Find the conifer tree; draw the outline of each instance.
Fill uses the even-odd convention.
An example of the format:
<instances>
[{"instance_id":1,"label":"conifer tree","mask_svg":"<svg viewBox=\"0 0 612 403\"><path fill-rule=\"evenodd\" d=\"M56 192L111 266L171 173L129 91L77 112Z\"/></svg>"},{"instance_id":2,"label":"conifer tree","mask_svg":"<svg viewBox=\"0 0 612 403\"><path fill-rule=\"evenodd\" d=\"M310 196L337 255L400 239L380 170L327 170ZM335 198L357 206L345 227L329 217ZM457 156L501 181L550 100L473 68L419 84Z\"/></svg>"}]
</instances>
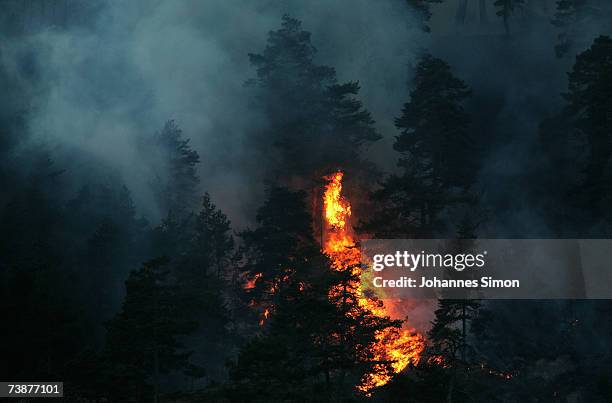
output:
<instances>
[{"instance_id":1,"label":"conifer tree","mask_svg":"<svg viewBox=\"0 0 612 403\"><path fill-rule=\"evenodd\" d=\"M280 294L278 293L296 272L303 272L308 265L308 261L313 260L320 255L319 248L312 235L311 218L306 209L305 199L307 194L303 191L291 191L286 188L275 186L268 188L266 202L258 209L256 219L259 227L252 229L247 229L239 234L242 240L241 257L242 263L239 269L242 277L248 280L245 290L240 293L243 304L247 304L255 307L247 317L255 313L258 317L257 322L262 322L274 307Z\"/></svg>"},{"instance_id":2,"label":"conifer tree","mask_svg":"<svg viewBox=\"0 0 612 403\"><path fill-rule=\"evenodd\" d=\"M471 199L467 192L474 181L479 164L480 148L469 129L470 119L463 105L472 93L464 82L453 75L448 63L426 54L420 61L417 67L409 102L405 103L400 117L396 119L396 127L401 131L394 144L394 149L400 153L399 163L400 173L389 176L372 196L376 212L369 221L363 223L362 229L379 237L429 237L441 228L439 214L444 208Z\"/></svg>"},{"instance_id":3,"label":"conifer tree","mask_svg":"<svg viewBox=\"0 0 612 403\"><path fill-rule=\"evenodd\" d=\"M126 282L126 294L121 311L108 323L106 352L111 368L111 382L114 386L111 392L113 401L121 401L135 397L137 401L159 401L161 376L173 370L186 371L192 369L189 360L190 352L185 350L179 337L189 334L195 330L196 324L182 319L183 302L177 289L169 277L168 262L167 258L158 258L145 263L142 268L132 272Z\"/></svg>"},{"instance_id":4,"label":"conifer tree","mask_svg":"<svg viewBox=\"0 0 612 403\"><path fill-rule=\"evenodd\" d=\"M198 330L189 337L190 344L196 351L194 361L206 367L210 376L219 378L223 371L223 364L228 357L227 351L232 347L232 341L227 328L230 320L230 313L227 306L228 271L234 252L234 242L231 232L230 222L226 215L213 204L208 193L205 193L202 199L201 209L186 228L185 245L178 245L176 259L170 264L177 279L177 290L184 301L184 310L179 314L186 320L193 320L199 324Z\"/></svg>"},{"instance_id":5,"label":"conifer tree","mask_svg":"<svg viewBox=\"0 0 612 403\"><path fill-rule=\"evenodd\" d=\"M510 27L509 22L515 11L517 7L522 6L525 0L495 0L494 5L496 8L496 15L503 18L504 27L507 34L511 33L510 32Z\"/></svg>"},{"instance_id":6,"label":"conifer tree","mask_svg":"<svg viewBox=\"0 0 612 403\"><path fill-rule=\"evenodd\" d=\"M448 369L446 378L448 382L447 401L456 401L453 395L457 392L457 381L466 381L467 369L470 364L469 355L472 349L467 340L470 325L472 320L476 318L480 307L480 301L472 299L439 299L434 321L428 334L431 345L429 353L436 359L432 363L441 362L443 367ZM468 251L476 235L475 231L477 226L470 217L466 215L459 224L457 229L458 245L462 253ZM438 372L436 367L433 372Z\"/></svg>"},{"instance_id":7,"label":"conifer tree","mask_svg":"<svg viewBox=\"0 0 612 403\"><path fill-rule=\"evenodd\" d=\"M600 34L610 34L609 28L612 21L612 5L608 2L603 2L595 0L558 0L556 3L556 9L552 23L555 27L559 29L558 42L555 46L555 52L558 57L562 57L566 55L580 43L584 32L592 33L593 27L600 27L603 31L596 32ZM588 39L590 42L591 38L589 35Z\"/></svg>"},{"instance_id":8,"label":"conifer tree","mask_svg":"<svg viewBox=\"0 0 612 403\"><path fill-rule=\"evenodd\" d=\"M428 23L432 15L430 8L432 4L441 3L445 0L406 0L406 3L415 11L419 14L423 22L423 26L422 27L425 32L430 32L430 28Z\"/></svg>"},{"instance_id":9,"label":"conifer tree","mask_svg":"<svg viewBox=\"0 0 612 403\"><path fill-rule=\"evenodd\" d=\"M229 263L234 246L234 241L231 232L231 225L229 220L226 215L213 204L208 193L204 193L201 209L195 220L196 232L196 236L194 240L195 247L199 250L207 250L207 257L209 261L208 266L219 280L225 275L225 271Z\"/></svg>"},{"instance_id":10,"label":"conifer tree","mask_svg":"<svg viewBox=\"0 0 612 403\"><path fill-rule=\"evenodd\" d=\"M10 188L2 195L4 202L0 211L0 302L0 313L11 326L12 330L4 332L0 350L3 363L0 367L0 376L9 379L32 377L46 378L66 376L68 363L73 360L85 343L87 329L83 321L75 288L79 283L73 272L68 270L64 228L65 210L49 190L58 187L58 169L45 154L28 159L33 173L21 177L15 188Z\"/></svg>"},{"instance_id":11,"label":"conifer tree","mask_svg":"<svg viewBox=\"0 0 612 403\"><path fill-rule=\"evenodd\" d=\"M234 242L231 232L231 223L225 214L213 204L207 192L202 198L201 208L197 215L192 214L181 217L174 216L166 218L160 225L153 230L153 251L175 257L168 263L168 268L176 282L176 290L183 303L183 308L179 314L180 319L199 323L198 330L188 337L188 341L196 351L193 361L206 367L211 378L221 375L223 363L232 342L228 330L230 315L228 304L229 295L230 269L234 255Z\"/></svg>"},{"instance_id":12,"label":"conifer tree","mask_svg":"<svg viewBox=\"0 0 612 403\"><path fill-rule=\"evenodd\" d=\"M159 164L156 175L157 179L153 184L160 208L163 215L182 217L187 214L196 206L198 197L197 192L197 187L199 180L196 169L200 161L197 151L193 150L189 144L190 139L184 139L182 131L173 120L168 120L162 130L154 136L151 153L155 157L159 157Z\"/></svg>"},{"instance_id":13,"label":"conifer tree","mask_svg":"<svg viewBox=\"0 0 612 403\"><path fill-rule=\"evenodd\" d=\"M279 158L275 171L276 176L284 179L296 177L310 179L313 174L341 166L346 169L365 175L370 167L362 161L361 149L380 138L373 126L374 122L370 114L356 97L359 91L359 84L355 82L339 83L333 68L315 63L316 50L311 41L311 34L303 29L299 20L284 15L281 28L269 33L266 46L261 54L249 54L251 65L257 70L257 77L248 82L256 89L258 107L268 120L268 126L254 137L256 147L272 147Z\"/></svg>"},{"instance_id":14,"label":"conifer tree","mask_svg":"<svg viewBox=\"0 0 612 403\"><path fill-rule=\"evenodd\" d=\"M581 190L587 199L588 206L595 214L605 208L600 202L605 194L609 201L611 195L610 186L611 173L606 169L609 163L612 150L610 143L610 133L612 133L612 100L610 96L612 89L612 38L605 36L597 37L590 48L577 56L575 65L569 75L569 91L563 96L567 102L566 112L572 119L574 127L585 136L588 149L588 156L584 172L585 178Z\"/></svg>"},{"instance_id":15,"label":"conifer tree","mask_svg":"<svg viewBox=\"0 0 612 403\"><path fill-rule=\"evenodd\" d=\"M552 194L556 194L565 203L552 205L550 209L556 213L556 221L563 231L567 231L557 222L571 222L570 227L581 233L593 227L594 223L612 222L609 207L612 196L612 172L609 165L612 154L610 143L610 135L612 131L611 102L609 94L612 90L612 39L607 36L601 36L595 39L591 47L578 55L572 70L569 74L568 91L562 95L567 103L561 113L541 125L541 136L543 151L550 162L547 187ZM568 208L573 210L572 214L567 213Z\"/></svg>"},{"instance_id":16,"label":"conifer tree","mask_svg":"<svg viewBox=\"0 0 612 403\"><path fill-rule=\"evenodd\" d=\"M321 252L312 235L311 216L307 213L304 192L294 192L276 187L268 190L268 198L257 214L259 228L242 233L247 249L243 268L254 282L246 291L250 303L258 312L267 311L266 317L259 321L260 334L242 347L237 359L230 368L231 380L230 394L237 400L255 396L262 401L299 400L306 396L319 396L322 402L350 396L363 374L372 369L374 363L372 349L376 332L389 327L400 327L400 322L377 317L361 306L354 295L346 292L347 284L357 280L351 269L340 272L331 269L328 259Z\"/></svg>"}]
</instances>

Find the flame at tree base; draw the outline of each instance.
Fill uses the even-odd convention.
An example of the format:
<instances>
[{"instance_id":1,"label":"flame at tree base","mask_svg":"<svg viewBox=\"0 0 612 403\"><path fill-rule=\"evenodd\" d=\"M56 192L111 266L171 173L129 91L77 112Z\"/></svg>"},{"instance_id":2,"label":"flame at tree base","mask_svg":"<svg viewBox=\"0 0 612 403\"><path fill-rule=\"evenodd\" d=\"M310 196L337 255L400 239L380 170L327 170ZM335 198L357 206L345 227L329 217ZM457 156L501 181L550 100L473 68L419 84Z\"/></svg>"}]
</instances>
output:
<instances>
[{"instance_id":1,"label":"flame at tree base","mask_svg":"<svg viewBox=\"0 0 612 403\"><path fill-rule=\"evenodd\" d=\"M343 173L339 171L325 177L328 182L323 196L325 225L328 229L325 234L323 245L323 250L329 257L335 270L350 270L356 279L360 278L361 272L361 254L359 249L348 225L348 221L352 213L350 203L342 197L342 185ZM395 374L399 373L411 364L416 365L419 361L425 345L424 338L413 330L405 328L388 327L375 333L376 341L372 349L373 362L380 364L374 364L373 371L365 375L357 386L358 390L369 395L373 389L387 384ZM357 280L348 285L349 292L358 302L359 306L380 318L390 317L390 310L379 300L374 300L363 295L361 280ZM341 290L330 290L331 294ZM392 372L388 371L390 362Z\"/></svg>"}]
</instances>

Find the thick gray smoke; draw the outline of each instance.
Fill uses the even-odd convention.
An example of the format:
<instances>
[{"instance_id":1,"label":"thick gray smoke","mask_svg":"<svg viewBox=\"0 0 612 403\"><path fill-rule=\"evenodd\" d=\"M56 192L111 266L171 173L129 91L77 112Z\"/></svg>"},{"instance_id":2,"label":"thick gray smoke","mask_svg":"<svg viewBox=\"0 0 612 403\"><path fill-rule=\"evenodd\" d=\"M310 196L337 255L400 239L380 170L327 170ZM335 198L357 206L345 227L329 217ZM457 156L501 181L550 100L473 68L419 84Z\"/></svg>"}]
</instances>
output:
<instances>
[{"instance_id":1,"label":"thick gray smoke","mask_svg":"<svg viewBox=\"0 0 612 403\"><path fill-rule=\"evenodd\" d=\"M210 191L213 197L239 226L252 220L254 202L262 193L261 176L268 156L256 154L244 146L245 135L264 121L249 108L249 90L242 84L255 73L249 66L247 53L263 51L268 31L279 28L282 14L287 13L303 21L304 29L311 31L314 44L319 50L318 63L337 67L340 80L361 80L362 99L372 111L382 133L388 132L405 96L408 67L426 38L403 1L373 2L367 0L325 1L195 1L172 1L112 1L104 3L91 22L68 30L55 28L51 25L10 46L9 55L18 55L28 49L35 55L40 76L31 90L36 95L29 123L32 141L45 144L59 155L71 156L57 162L67 168L73 178L95 176L91 161L113 171L129 186L140 212L154 219L160 217L149 188L157 160L138 151L139 140L161 129L165 120L174 119L201 157L200 171L202 191Z\"/></svg>"},{"instance_id":2,"label":"thick gray smoke","mask_svg":"<svg viewBox=\"0 0 612 403\"><path fill-rule=\"evenodd\" d=\"M473 98L468 106L473 122L472 129L485 154L478 183L483 205L488 212L479 234L483 237L512 237L523 238L554 237L554 233L543 220L541 211L530 195L537 192L536 186L544 158L539 146L539 127L542 121L559 113L565 104L560 93L567 92L567 74L571 69L577 54L587 49L598 35L612 34L612 27L608 24L612 7L601 1L594 16L580 20L571 19L572 25L567 29L572 39L572 45L562 57L557 57L555 50L561 31L550 22L555 18L557 0L534 0L518 4L508 23L509 32L505 30L502 18L495 15L496 10L492 1L486 1L486 19L480 17L480 2L476 0L461 1L448 1L433 7L431 52L449 62L455 74L464 80L473 90ZM461 3L467 4L465 19L460 23L455 20Z\"/></svg>"},{"instance_id":3,"label":"thick gray smoke","mask_svg":"<svg viewBox=\"0 0 612 403\"><path fill-rule=\"evenodd\" d=\"M263 51L268 31L278 28L285 13L301 20L319 51L317 62L335 67L340 80L359 80L362 88L360 98L373 115L383 139L373 146L366 156L387 170L392 170L397 156L390 147L397 133L392 121L408 98L408 84L418 55L425 49L448 61L456 74L475 90L469 109L475 123L473 129L486 151L480 182L487 203L497 211L489 220L489 236L523 236L545 234L547 230L534 213L530 201L524 198L538 130L541 119L555 114L563 104L559 93L566 89L566 73L572 66L574 55L588 46L594 37L610 30L593 21L578 30L573 49L561 60L553 54L559 31L550 23L555 11L555 0L532 1L525 9L518 9L509 22L510 34L506 34L502 20L494 14L493 2L487 2L487 20L481 22L476 0L469 0L463 25L456 22L457 1L447 1L432 8L431 35L420 31L422 23L404 0L327 0L205 1L118 0L78 3L65 2L66 10L46 7L20 10L23 24L35 26L23 40L2 44L2 63L34 100L28 111L31 142L45 144L60 167L66 168L75 185L112 171L130 187L139 211L154 221L161 215L152 197L150 183L159 172L160 159L140 151L139 141L161 129L165 120L174 119L201 157L201 191L208 191L239 228L250 223L261 198L263 173L271 156L259 154L247 146L246 135L267 122L255 113L245 81L255 75L246 55ZM97 4L84 21L66 28L44 20L61 20L83 8L83 4ZM24 64L24 53L31 58Z\"/></svg>"}]
</instances>

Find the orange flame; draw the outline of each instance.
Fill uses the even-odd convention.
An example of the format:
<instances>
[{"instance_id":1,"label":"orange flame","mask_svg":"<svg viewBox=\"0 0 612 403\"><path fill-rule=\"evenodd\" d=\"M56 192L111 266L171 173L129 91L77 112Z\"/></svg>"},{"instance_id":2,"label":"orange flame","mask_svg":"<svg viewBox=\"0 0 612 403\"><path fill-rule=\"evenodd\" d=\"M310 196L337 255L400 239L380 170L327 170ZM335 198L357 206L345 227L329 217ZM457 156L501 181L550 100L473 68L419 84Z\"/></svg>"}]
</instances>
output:
<instances>
[{"instance_id":1,"label":"orange flame","mask_svg":"<svg viewBox=\"0 0 612 403\"><path fill-rule=\"evenodd\" d=\"M348 224L352 213L350 204L342 195L342 186L343 172L339 171L323 178L328 181L323 198L324 212L327 228L323 249L332 261L332 267L336 270L344 270L350 268L358 279L362 270L359 265L361 261L361 254ZM372 372L365 375L356 387L368 396L374 388L385 385L392 379L394 374L400 373L410 364L416 365L419 361L425 345L424 338L411 329L390 327L376 333L376 342L372 351L374 360L382 364L375 364ZM380 301L367 298L362 294L362 284L358 281L354 284L349 284L350 292L362 308L366 309L378 317L390 317L390 309ZM392 374L387 371L387 367L383 362L391 362ZM332 295L340 290L331 290Z\"/></svg>"},{"instance_id":2,"label":"orange flame","mask_svg":"<svg viewBox=\"0 0 612 403\"><path fill-rule=\"evenodd\" d=\"M269 308L265 308L259 321L259 325L262 326L263 326L270 315L270 310Z\"/></svg>"},{"instance_id":3,"label":"orange flame","mask_svg":"<svg viewBox=\"0 0 612 403\"><path fill-rule=\"evenodd\" d=\"M261 278L263 274L261 273L256 273L254 277L250 279L249 278L243 287L243 289L247 290L255 288L257 281Z\"/></svg>"},{"instance_id":4,"label":"orange flame","mask_svg":"<svg viewBox=\"0 0 612 403\"><path fill-rule=\"evenodd\" d=\"M344 230L348 219L352 215L350 204L341 196L343 172L337 172L324 178L329 181L324 194L324 209L326 221L332 228Z\"/></svg>"}]
</instances>

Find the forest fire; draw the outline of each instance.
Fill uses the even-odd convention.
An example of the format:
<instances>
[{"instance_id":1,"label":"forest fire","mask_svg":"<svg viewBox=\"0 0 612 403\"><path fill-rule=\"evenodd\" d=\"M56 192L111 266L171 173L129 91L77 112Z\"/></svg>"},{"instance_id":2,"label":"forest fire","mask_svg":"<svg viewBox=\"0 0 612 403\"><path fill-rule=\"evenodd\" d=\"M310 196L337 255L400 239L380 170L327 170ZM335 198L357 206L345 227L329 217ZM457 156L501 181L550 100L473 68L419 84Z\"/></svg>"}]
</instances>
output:
<instances>
[{"instance_id":1,"label":"forest fire","mask_svg":"<svg viewBox=\"0 0 612 403\"><path fill-rule=\"evenodd\" d=\"M323 251L330 257L334 269L339 271L350 270L358 280L362 270L360 266L361 256L355 237L348 223L352 213L350 204L342 195L342 186L343 172L339 171L323 178L328 181L323 197L325 224ZM372 389L385 385L393 378L394 374L400 373L410 364L416 365L421 357L425 344L423 337L412 329L390 327L377 332L375 344L372 353L375 361L382 363L374 365L374 370L363 377L356 389L368 395ZM354 284L349 285L349 293L358 301L359 306L382 318L391 316L389 307L384 305L382 301L366 297L362 293L362 286L360 281L356 280ZM393 373L389 373L388 368L385 364L390 362ZM331 294L341 290L330 290Z\"/></svg>"},{"instance_id":2,"label":"forest fire","mask_svg":"<svg viewBox=\"0 0 612 403\"><path fill-rule=\"evenodd\" d=\"M243 289L247 290L255 288L257 280L258 280L262 277L262 273L257 273L250 279L248 279L243 287Z\"/></svg>"}]
</instances>

